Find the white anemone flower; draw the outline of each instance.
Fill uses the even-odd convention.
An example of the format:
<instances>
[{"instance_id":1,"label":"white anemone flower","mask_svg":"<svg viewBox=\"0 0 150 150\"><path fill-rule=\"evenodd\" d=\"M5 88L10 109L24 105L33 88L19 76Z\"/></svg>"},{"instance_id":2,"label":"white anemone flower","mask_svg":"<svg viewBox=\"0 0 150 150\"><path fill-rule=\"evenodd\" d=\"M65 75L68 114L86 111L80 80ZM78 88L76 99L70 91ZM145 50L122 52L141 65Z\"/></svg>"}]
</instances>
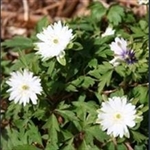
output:
<instances>
[{"instance_id":1,"label":"white anemone flower","mask_svg":"<svg viewBox=\"0 0 150 150\"><path fill-rule=\"evenodd\" d=\"M14 100L14 104L15 103L23 104L25 106L28 102L29 104L29 100L31 100L33 104L37 104L37 94L39 94L40 95L42 91L41 82L40 78L32 75L34 74L26 69L23 70L25 71L19 71L13 72L12 71L11 76L8 81L5 82L11 87L6 91L10 93L10 95L9 100L12 101Z\"/></svg>"},{"instance_id":2,"label":"white anemone flower","mask_svg":"<svg viewBox=\"0 0 150 150\"><path fill-rule=\"evenodd\" d=\"M135 54L133 50L131 50L127 47L128 45L127 41L122 38L116 37L114 43L113 41L110 45L110 49L114 52L114 56L115 55L113 60L112 60L109 62L115 66L119 65L119 61L124 61L128 64L132 64L136 61Z\"/></svg>"},{"instance_id":3,"label":"white anemone flower","mask_svg":"<svg viewBox=\"0 0 150 150\"><path fill-rule=\"evenodd\" d=\"M149 0L138 0L139 5L147 5L149 2Z\"/></svg>"},{"instance_id":4,"label":"white anemone flower","mask_svg":"<svg viewBox=\"0 0 150 150\"><path fill-rule=\"evenodd\" d=\"M101 36L103 37L111 35L114 35L115 31L114 29L113 31L113 28L109 26L110 27L107 27L105 31Z\"/></svg>"},{"instance_id":5,"label":"white anemone flower","mask_svg":"<svg viewBox=\"0 0 150 150\"><path fill-rule=\"evenodd\" d=\"M37 38L41 41L35 43L35 48L37 51L38 49L37 54L40 54L42 56L43 60L46 60L53 57L56 57L59 62L59 59L64 57L65 55L65 49L69 43L73 38L74 37L72 33L72 29L68 29L70 28L67 26L63 26L61 22L61 21L56 22L58 23L54 23L54 25L50 25L46 28L40 33L37 34Z\"/></svg>"},{"instance_id":6,"label":"white anemone flower","mask_svg":"<svg viewBox=\"0 0 150 150\"><path fill-rule=\"evenodd\" d=\"M135 106L130 103L127 103L127 98L125 97L115 97L117 96L110 98L109 97L108 101L102 103L102 108L97 110L98 114L98 119L97 117L96 123L100 124L102 128L103 131L107 130L107 134L112 136L115 137L119 136L121 139L124 135L125 136L129 138L129 132L128 128L131 128L135 126L136 122L137 121L135 121L137 117L136 112Z\"/></svg>"}]
</instances>

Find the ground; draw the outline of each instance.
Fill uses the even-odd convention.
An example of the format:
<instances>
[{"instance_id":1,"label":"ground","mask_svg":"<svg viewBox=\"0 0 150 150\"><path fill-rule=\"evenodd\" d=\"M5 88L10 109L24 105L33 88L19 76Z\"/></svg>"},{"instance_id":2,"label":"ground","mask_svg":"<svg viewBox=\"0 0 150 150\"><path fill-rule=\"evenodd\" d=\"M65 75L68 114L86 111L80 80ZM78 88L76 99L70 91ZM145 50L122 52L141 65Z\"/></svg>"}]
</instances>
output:
<instances>
[{"instance_id":1,"label":"ground","mask_svg":"<svg viewBox=\"0 0 150 150\"><path fill-rule=\"evenodd\" d=\"M48 17L50 22L54 22L55 20L72 18L76 16L80 16L87 15L90 13L88 9L88 7L91 3L93 1L99 1L103 3L105 7L109 7L111 4L116 2L127 7L132 8L135 13L139 15L141 15L145 14L145 6L139 6L137 2L137 0L127 0L129 1L123 0L3 0L1 3L1 14L2 20L1 25L2 23L1 37L2 41L6 39L11 39L14 35L18 35L29 36L38 20L40 20L43 16L47 16Z\"/></svg>"}]
</instances>

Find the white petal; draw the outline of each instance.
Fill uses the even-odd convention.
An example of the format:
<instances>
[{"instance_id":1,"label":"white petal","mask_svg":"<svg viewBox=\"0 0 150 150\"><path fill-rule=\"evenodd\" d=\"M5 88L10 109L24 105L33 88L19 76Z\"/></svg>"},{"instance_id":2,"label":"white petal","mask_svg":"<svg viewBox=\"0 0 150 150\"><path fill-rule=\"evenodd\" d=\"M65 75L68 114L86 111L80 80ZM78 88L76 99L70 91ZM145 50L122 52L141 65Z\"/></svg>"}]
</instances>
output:
<instances>
[{"instance_id":1,"label":"white petal","mask_svg":"<svg viewBox=\"0 0 150 150\"><path fill-rule=\"evenodd\" d=\"M100 124L102 128L102 130L106 131L108 135L112 135L115 137L119 136L120 137L122 138L124 136L129 137L129 133L128 128L133 127L135 126L136 122L135 123L136 115L136 111L135 106L130 103L127 103L127 98L125 97L119 97L115 96L111 98L108 98L108 101L103 102L102 105L101 109L98 109L97 112L98 113L96 123Z\"/></svg>"},{"instance_id":2,"label":"white petal","mask_svg":"<svg viewBox=\"0 0 150 150\"><path fill-rule=\"evenodd\" d=\"M44 61L45 60L49 59L53 57L59 58L61 54L65 49L69 43L73 38L72 30L67 27L69 26L63 26L60 20L56 23L53 24L55 25L51 25L46 28L40 33L37 34L37 38L38 37L40 41L35 43L35 50L37 50L37 53L35 54L40 54Z\"/></svg>"},{"instance_id":3,"label":"white petal","mask_svg":"<svg viewBox=\"0 0 150 150\"><path fill-rule=\"evenodd\" d=\"M37 94L41 94L42 91L41 80L39 79L40 78L32 75L34 74L26 69L22 70L24 71L18 71L11 73L11 76L9 80L5 82L11 87L6 91L10 93L9 101L10 99L10 101L14 100L15 103L23 104L25 106L29 101L31 98L32 103L35 104L37 103ZM28 88L23 88L26 87Z\"/></svg>"},{"instance_id":4,"label":"white petal","mask_svg":"<svg viewBox=\"0 0 150 150\"><path fill-rule=\"evenodd\" d=\"M111 27L107 27L106 31L100 36L104 37L106 36L113 35L115 33L115 29L114 31Z\"/></svg>"}]
</instances>

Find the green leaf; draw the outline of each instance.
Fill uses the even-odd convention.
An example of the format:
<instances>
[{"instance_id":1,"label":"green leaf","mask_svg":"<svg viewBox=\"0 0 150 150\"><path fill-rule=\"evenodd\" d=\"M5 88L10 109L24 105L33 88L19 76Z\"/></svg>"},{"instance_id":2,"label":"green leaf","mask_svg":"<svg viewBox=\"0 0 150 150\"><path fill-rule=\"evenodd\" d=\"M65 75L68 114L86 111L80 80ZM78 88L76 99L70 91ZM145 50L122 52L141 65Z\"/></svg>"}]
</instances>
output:
<instances>
[{"instance_id":1,"label":"green leaf","mask_svg":"<svg viewBox=\"0 0 150 150\"><path fill-rule=\"evenodd\" d=\"M134 148L134 150L147 150L147 147L143 144L139 145L136 145Z\"/></svg>"},{"instance_id":2,"label":"green leaf","mask_svg":"<svg viewBox=\"0 0 150 150\"><path fill-rule=\"evenodd\" d=\"M118 66L114 68L116 69L115 70L120 76L125 77L126 75L126 68L125 68L122 66Z\"/></svg>"},{"instance_id":3,"label":"green leaf","mask_svg":"<svg viewBox=\"0 0 150 150\"><path fill-rule=\"evenodd\" d=\"M126 146L123 144L118 144L117 146L117 150L128 150Z\"/></svg>"},{"instance_id":4,"label":"green leaf","mask_svg":"<svg viewBox=\"0 0 150 150\"><path fill-rule=\"evenodd\" d=\"M70 107L70 105L65 103L65 101L61 101L58 106L57 108L60 110L69 109Z\"/></svg>"},{"instance_id":5,"label":"green leaf","mask_svg":"<svg viewBox=\"0 0 150 150\"><path fill-rule=\"evenodd\" d=\"M83 121L78 122L81 124L81 125L83 129L81 130L85 130L85 126L87 126L89 124L93 123L93 121L95 118L97 106L95 103L96 102L91 101L87 102L77 100L79 101L75 102L72 102L75 107L75 108L74 112L76 113L78 118ZM87 114L87 113L89 113L88 117Z\"/></svg>"},{"instance_id":6,"label":"green leaf","mask_svg":"<svg viewBox=\"0 0 150 150\"><path fill-rule=\"evenodd\" d=\"M45 109L44 108L42 109L38 108L38 111L35 111L33 114L33 116L39 119L39 120L43 118L45 115Z\"/></svg>"},{"instance_id":7,"label":"green leaf","mask_svg":"<svg viewBox=\"0 0 150 150\"><path fill-rule=\"evenodd\" d=\"M52 143L48 142L45 149L43 150L59 150L58 144L56 143Z\"/></svg>"},{"instance_id":8,"label":"green leaf","mask_svg":"<svg viewBox=\"0 0 150 150\"><path fill-rule=\"evenodd\" d=\"M57 60L61 65L65 66L66 64L66 60L64 56L63 57L59 56L57 56Z\"/></svg>"},{"instance_id":9,"label":"green leaf","mask_svg":"<svg viewBox=\"0 0 150 150\"><path fill-rule=\"evenodd\" d=\"M51 75L53 71L55 66L55 62L54 61L50 61L49 65L48 63L49 69L48 67L47 74L50 75Z\"/></svg>"},{"instance_id":10,"label":"green leaf","mask_svg":"<svg viewBox=\"0 0 150 150\"><path fill-rule=\"evenodd\" d=\"M102 4L98 2L94 2L90 7L91 11L91 15L93 19L94 18L99 21L100 21L104 15L105 15L107 10L106 9Z\"/></svg>"},{"instance_id":11,"label":"green leaf","mask_svg":"<svg viewBox=\"0 0 150 150\"><path fill-rule=\"evenodd\" d=\"M59 125L56 117L54 114L52 114L49 119L48 119L46 123L43 127L44 128L53 129L57 131L61 130L59 129Z\"/></svg>"},{"instance_id":12,"label":"green leaf","mask_svg":"<svg viewBox=\"0 0 150 150\"><path fill-rule=\"evenodd\" d=\"M88 64L89 67L92 68L96 69L98 64L97 58L96 60L95 58L91 60Z\"/></svg>"},{"instance_id":13,"label":"green leaf","mask_svg":"<svg viewBox=\"0 0 150 150\"><path fill-rule=\"evenodd\" d=\"M110 22L111 23L116 26L122 21L122 19L125 15L124 8L118 5L112 5L109 9L107 16L107 17Z\"/></svg>"},{"instance_id":14,"label":"green leaf","mask_svg":"<svg viewBox=\"0 0 150 150\"><path fill-rule=\"evenodd\" d=\"M139 23L142 30L145 30L148 26L148 22L144 20L140 20Z\"/></svg>"},{"instance_id":15,"label":"green leaf","mask_svg":"<svg viewBox=\"0 0 150 150\"><path fill-rule=\"evenodd\" d=\"M100 105L102 100L102 95L100 93L96 92L94 92L95 95L99 102Z\"/></svg>"},{"instance_id":16,"label":"green leaf","mask_svg":"<svg viewBox=\"0 0 150 150\"><path fill-rule=\"evenodd\" d=\"M149 106L147 105L142 108L141 109L141 110L143 113L149 110Z\"/></svg>"},{"instance_id":17,"label":"green leaf","mask_svg":"<svg viewBox=\"0 0 150 150\"><path fill-rule=\"evenodd\" d=\"M99 70L95 69L90 71L89 70L88 75L89 75L96 78L96 79L100 79L101 76Z\"/></svg>"},{"instance_id":18,"label":"green leaf","mask_svg":"<svg viewBox=\"0 0 150 150\"><path fill-rule=\"evenodd\" d=\"M42 29L45 28L48 26L49 22L47 17L46 16L44 17L40 20L38 22L35 28L37 34L38 33L40 32L44 30Z\"/></svg>"},{"instance_id":19,"label":"green leaf","mask_svg":"<svg viewBox=\"0 0 150 150\"><path fill-rule=\"evenodd\" d=\"M66 142L66 146L61 150L75 150L75 148L73 144L73 138L70 139L70 140Z\"/></svg>"},{"instance_id":20,"label":"green leaf","mask_svg":"<svg viewBox=\"0 0 150 150\"><path fill-rule=\"evenodd\" d=\"M108 86L110 82L113 71L111 71L113 70L109 71L103 75L101 76L101 80L99 84L98 85L98 93L102 93L101 92L104 88L106 84Z\"/></svg>"},{"instance_id":21,"label":"green leaf","mask_svg":"<svg viewBox=\"0 0 150 150\"><path fill-rule=\"evenodd\" d=\"M74 42L73 45L72 50L74 50L78 51L83 49L83 47L80 43L76 42Z\"/></svg>"},{"instance_id":22,"label":"green leaf","mask_svg":"<svg viewBox=\"0 0 150 150\"><path fill-rule=\"evenodd\" d=\"M116 91L110 94L110 97L116 96L120 96L120 97L124 96L124 90L122 88L118 88Z\"/></svg>"},{"instance_id":23,"label":"green leaf","mask_svg":"<svg viewBox=\"0 0 150 150\"><path fill-rule=\"evenodd\" d=\"M20 145L27 144L28 142L28 136L24 128L21 127L21 128L14 129L9 127L10 126L6 126L5 129L6 133L5 134L7 133L6 139L8 143L8 147L11 147L11 150L12 150L12 147Z\"/></svg>"},{"instance_id":24,"label":"green leaf","mask_svg":"<svg viewBox=\"0 0 150 150\"><path fill-rule=\"evenodd\" d=\"M18 120L19 118L19 116L18 116L21 111L22 106L18 104L16 104L13 102L11 102L7 109L6 115L6 119L7 117L11 117L12 116L14 120Z\"/></svg>"},{"instance_id":25,"label":"green leaf","mask_svg":"<svg viewBox=\"0 0 150 150\"><path fill-rule=\"evenodd\" d=\"M116 148L114 144L115 143L110 142L112 143L109 143L107 144L108 148L106 149L111 150L116 150Z\"/></svg>"},{"instance_id":26,"label":"green leaf","mask_svg":"<svg viewBox=\"0 0 150 150\"><path fill-rule=\"evenodd\" d=\"M16 61L12 66L10 69L11 71L18 70L22 68L25 68L32 69L36 72L40 70L38 69L40 69L37 64L38 62L38 61L34 53L25 54L20 51L20 56L18 60L16 60ZM36 64L37 66L35 66ZM34 70L35 69L37 70Z\"/></svg>"},{"instance_id":27,"label":"green leaf","mask_svg":"<svg viewBox=\"0 0 150 150\"><path fill-rule=\"evenodd\" d=\"M29 62L32 64L28 65L32 67L30 67L32 71L36 74L38 74L41 70L41 68L39 64L41 62L39 60L35 55L34 53L34 57L32 59L31 58Z\"/></svg>"},{"instance_id":28,"label":"green leaf","mask_svg":"<svg viewBox=\"0 0 150 150\"><path fill-rule=\"evenodd\" d=\"M74 144L70 145L68 144L67 146L62 149L63 150L75 150L74 146L72 145Z\"/></svg>"},{"instance_id":29,"label":"green leaf","mask_svg":"<svg viewBox=\"0 0 150 150\"><path fill-rule=\"evenodd\" d=\"M78 91L76 87L74 85L70 84L68 85L67 85L65 90L69 92L77 92Z\"/></svg>"},{"instance_id":30,"label":"green leaf","mask_svg":"<svg viewBox=\"0 0 150 150\"><path fill-rule=\"evenodd\" d=\"M74 137L74 136L70 131L66 130L61 130L61 132L63 136L64 140L66 140L66 141L70 139L73 139Z\"/></svg>"},{"instance_id":31,"label":"green leaf","mask_svg":"<svg viewBox=\"0 0 150 150\"><path fill-rule=\"evenodd\" d=\"M84 94L80 94L79 98L78 96L78 101L82 102L85 101L86 97L86 95Z\"/></svg>"},{"instance_id":32,"label":"green leaf","mask_svg":"<svg viewBox=\"0 0 150 150\"><path fill-rule=\"evenodd\" d=\"M131 130L131 132L135 141L140 142L144 141L148 139L149 138L139 132Z\"/></svg>"},{"instance_id":33,"label":"green leaf","mask_svg":"<svg viewBox=\"0 0 150 150\"><path fill-rule=\"evenodd\" d=\"M97 50L96 55L103 58L107 58L108 56L112 56L113 52L112 54L112 50L111 52L110 49L109 50L106 46L103 50L102 47L101 47ZM107 39L109 38L105 37L102 39L107 38ZM105 40L101 40L101 42L103 41ZM104 41L104 43L105 43L105 42Z\"/></svg>"},{"instance_id":34,"label":"green leaf","mask_svg":"<svg viewBox=\"0 0 150 150\"><path fill-rule=\"evenodd\" d=\"M21 145L13 147L12 150L42 150L32 145L26 145L28 144L24 145Z\"/></svg>"},{"instance_id":35,"label":"green leaf","mask_svg":"<svg viewBox=\"0 0 150 150\"><path fill-rule=\"evenodd\" d=\"M78 29L76 30L80 30L76 32L79 37L83 34L83 32L79 32L83 30L84 31L93 31L93 27L90 21L89 22L89 18L82 19L81 17L81 19L76 22L76 23L71 25L70 27L75 30Z\"/></svg>"},{"instance_id":36,"label":"green leaf","mask_svg":"<svg viewBox=\"0 0 150 150\"><path fill-rule=\"evenodd\" d=\"M59 124L55 115L53 114L52 114L43 127L44 129L48 129L48 131L50 139L50 144L53 148L54 145L54 148L57 144L58 140L58 131L60 131Z\"/></svg>"},{"instance_id":37,"label":"green leaf","mask_svg":"<svg viewBox=\"0 0 150 150\"><path fill-rule=\"evenodd\" d=\"M80 146L78 150L91 150L91 147L88 145L87 145L85 140L83 140L81 145Z\"/></svg>"},{"instance_id":38,"label":"green leaf","mask_svg":"<svg viewBox=\"0 0 150 150\"><path fill-rule=\"evenodd\" d=\"M78 121L78 119L75 115L75 113L70 111L71 110L60 110L56 109L57 112L60 112L58 113L66 119L72 121L72 117L74 120L74 121Z\"/></svg>"},{"instance_id":39,"label":"green leaf","mask_svg":"<svg viewBox=\"0 0 150 150\"><path fill-rule=\"evenodd\" d=\"M98 65L98 71L101 73L99 74L104 74L114 69L112 65L108 62L105 61L105 63L104 61L102 65Z\"/></svg>"},{"instance_id":40,"label":"green leaf","mask_svg":"<svg viewBox=\"0 0 150 150\"><path fill-rule=\"evenodd\" d=\"M90 77L86 76L85 75L82 85L82 87L86 88L90 88L89 87L94 85L95 81L96 80Z\"/></svg>"},{"instance_id":41,"label":"green leaf","mask_svg":"<svg viewBox=\"0 0 150 150\"><path fill-rule=\"evenodd\" d=\"M148 103L148 87L140 86L141 85L137 86L133 89L133 94L137 97L139 98L141 104Z\"/></svg>"},{"instance_id":42,"label":"green leaf","mask_svg":"<svg viewBox=\"0 0 150 150\"><path fill-rule=\"evenodd\" d=\"M84 80L84 76L81 76L71 82L74 86L79 87L81 86Z\"/></svg>"},{"instance_id":43,"label":"green leaf","mask_svg":"<svg viewBox=\"0 0 150 150\"><path fill-rule=\"evenodd\" d=\"M26 37L18 36L15 37L9 40L5 40L2 44L2 46L11 47L16 49L14 50L19 50L20 48L20 50L33 48L33 44L32 40Z\"/></svg>"},{"instance_id":44,"label":"green leaf","mask_svg":"<svg viewBox=\"0 0 150 150\"><path fill-rule=\"evenodd\" d=\"M87 129L86 132L90 134L98 140L102 142L104 142L104 141L109 139L109 137L106 133L102 131L99 125L94 125L96 126L92 126Z\"/></svg>"},{"instance_id":45,"label":"green leaf","mask_svg":"<svg viewBox=\"0 0 150 150\"><path fill-rule=\"evenodd\" d=\"M29 142L30 140L32 144L33 142L36 143L37 143L43 146L42 141L41 135L37 126L35 126L30 120L30 124L27 126L29 126L29 130L27 132L29 136Z\"/></svg>"},{"instance_id":46,"label":"green leaf","mask_svg":"<svg viewBox=\"0 0 150 150\"><path fill-rule=\"evenodd\" d=\"M135 38L139 38L145 36L145 34L140 27L136 27L132 26L131 29L132 33L133 32L132 36ZM146 34L146 36L147 36L147 35Z\"/></svg>"},{"instance_id":47,"label":"green leaf","mask_svg":"<svg viewBox=\"0 0 150 150\"><path fill-rule=\"evenodd\" d=\"M136 20L133 13L132 12L128 12L127 14L126 12L126 17L123 18L123 20L127 23L132 23L130 24L135 23L136 23Z\"/></svg>"},{"instance_id":48,"label":"green leaf","mask_svg":"<svg viewBox=\"0 0 150 150\"><path fill-rule=\"evenodd\" d=\"M78 110L79 108L82 113L85 109L88 113L89 112L93 114L94 113L95 114L96 113L95 110L97 105L96 105L94 101L90 101L86 102L82 101L76 101L78 102L73 102L73 104Z\"/></svg>"}]
</instances>

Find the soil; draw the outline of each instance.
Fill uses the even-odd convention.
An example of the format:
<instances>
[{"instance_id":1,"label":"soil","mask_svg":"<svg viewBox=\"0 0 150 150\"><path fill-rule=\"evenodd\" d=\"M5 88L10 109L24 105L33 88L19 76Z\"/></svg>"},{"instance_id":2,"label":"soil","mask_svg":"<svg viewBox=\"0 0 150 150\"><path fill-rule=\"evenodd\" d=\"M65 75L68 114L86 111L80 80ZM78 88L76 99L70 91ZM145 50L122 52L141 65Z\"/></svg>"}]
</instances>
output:
<instances>
[{"instance_id":1,"label":"soil","mask_svg":"<svg viewBox=\"0 0 150 150\"><path fill-rule=\"evenodd\" d=\"M135 13L141 16L145 14L146 12L145 6L139 6L136 0L88 0L2 0L1 3L1 39L2 41L8 39L9 39L16 35L29 36L36 24L43 16L47 16L50 22L50 23L61 19L61 20L71 18L78 16L90 15L90 11L88 10L88 6L94 1L99 1L103 3L105 7L109 7L111 4L116 2L127 7L128 7L132 8Z\"/></svg>"}]
</instances>

